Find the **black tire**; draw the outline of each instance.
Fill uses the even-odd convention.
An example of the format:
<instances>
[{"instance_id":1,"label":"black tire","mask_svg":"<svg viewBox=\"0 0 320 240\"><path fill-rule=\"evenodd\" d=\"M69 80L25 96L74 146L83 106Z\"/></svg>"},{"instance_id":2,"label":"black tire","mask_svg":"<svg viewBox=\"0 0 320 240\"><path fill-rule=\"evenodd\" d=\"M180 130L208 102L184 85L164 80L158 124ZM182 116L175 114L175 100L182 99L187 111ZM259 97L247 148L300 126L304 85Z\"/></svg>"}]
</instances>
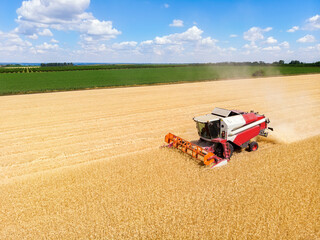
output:
<instances>
[{"instance_id":1,"label":"black tire","mask_svg":"<svg viewBox=\"0 0 320 240\"><path fill-rule=\"evenodd\" d=\"M218 157L223 158L225 158L225 154L223 146L221 143L217 143L219 144L216 144L215 149L215 153ZM229 157L230 159L234 151L234 147L231 143L227 142L228 147L230 151L229 153Z\"/></svg>"},{"instance_id":2,"label":"black tire","mask_svg":"<svg viewBox=\"0 0 320 240\"><path fill-rule=\"evenodd\" d=\"M221 158L223 158L224 152L223 147L221 143L216 143L214 147L214 151L215 155L216 155Z\"/></svg>"},{"instance_id":3,"label":"black tire","mask_svg":"<svg viewBox=\"0 0 320 240\"><path fill-rule=\"evenodd\" d=\"M258 147L258 143L254 141L250 143L249 145L249 149L250 153L252 151L257 151L259 146Z\"/></svg>"},{"instance_id":4,"label":"black tire","mask_svg":"<svg viewBox=\"0 0 320 240\"><path fill-rule=\"evenodd\" d=\"M230 159L233 154L234 150L234 146L229 142L227 142L227 145L230 151L229 152L229 157Z\"/></svg>"}]
</instances>

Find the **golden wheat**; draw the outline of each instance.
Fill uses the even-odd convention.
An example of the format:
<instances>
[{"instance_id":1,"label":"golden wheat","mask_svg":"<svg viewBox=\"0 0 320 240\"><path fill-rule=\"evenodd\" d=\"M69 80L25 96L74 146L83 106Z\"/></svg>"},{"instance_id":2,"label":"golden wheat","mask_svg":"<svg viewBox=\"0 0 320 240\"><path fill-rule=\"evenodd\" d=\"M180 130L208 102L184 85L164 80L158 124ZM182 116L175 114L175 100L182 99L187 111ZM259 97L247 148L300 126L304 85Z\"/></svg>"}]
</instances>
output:
<instances>
[{"instance_id":1,"label":"golden wheat","mask_svg":"<svg viewBox=\"0 0 320 240\"><path fill-rule=\"evenodd\" d=\"M156 238L177 239L186 238L209 239L217 238L278 239L315 239L320 237L320 183L319 151L320 129L320 75L299 76L183 84L161 86L99 90L0 97L1 117L0 124L0 239L27 239L50 238L56 239L93 238L144 238ZM275 130L268 139L260 139L260 150L252 153L244 151L237 153L226 167L209 171L189 157L172 149L159 149L168 130L191 141L198 137L191 117L209 112L214 106L246 110L257 110L269 117Z\"/></svg>"}]
</instances>

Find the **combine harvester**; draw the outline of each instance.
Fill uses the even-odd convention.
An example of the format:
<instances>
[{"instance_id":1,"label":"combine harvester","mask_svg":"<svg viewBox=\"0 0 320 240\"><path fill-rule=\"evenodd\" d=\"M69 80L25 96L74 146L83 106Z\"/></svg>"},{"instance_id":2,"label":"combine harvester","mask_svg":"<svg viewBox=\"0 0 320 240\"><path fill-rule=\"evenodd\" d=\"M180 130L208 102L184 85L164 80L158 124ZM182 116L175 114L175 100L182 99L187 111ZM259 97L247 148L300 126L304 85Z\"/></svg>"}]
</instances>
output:
<instances>
[{"instance_id":1,"label":"combine harvester","mask_svg":"<svg viewBox=\"0 0 320 240\"><path fill-rule=\"evenodd\" d=\"M233 153L235 147L240 148L247 148L248 146L249 151L256 151L258 148L258 143L251 140L259 135L266 137L268 136L267 128L273 131L273 128L268 128L266 125L270 123L269 119L257 112L246 112L235 110L228 110L220 108L215 108L212 113L192 118L196 123L197 130L200 137L200 142L204 140L208 147L202 147L192 143L170 133L165 136L165 142L169 143L168 147L174 147L179 149L195 158L203 161L206 166L216 167L226 165Z\"/></svg>"}]
</instances>

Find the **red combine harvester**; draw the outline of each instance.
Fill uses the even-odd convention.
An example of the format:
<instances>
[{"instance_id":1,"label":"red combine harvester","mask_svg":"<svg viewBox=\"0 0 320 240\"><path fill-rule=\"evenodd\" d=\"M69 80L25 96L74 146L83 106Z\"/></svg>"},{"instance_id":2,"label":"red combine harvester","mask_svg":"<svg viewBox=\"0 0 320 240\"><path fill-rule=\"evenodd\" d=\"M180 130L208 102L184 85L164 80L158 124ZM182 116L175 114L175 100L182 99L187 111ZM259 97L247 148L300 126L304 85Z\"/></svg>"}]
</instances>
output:
<instances>
[{"instance_id":1,"label":"red combine harvester","mask_svg":"<svg viewBox=\"0 0 320 240\"><path fill-rule=\"evenodd\" d=\"M215 108L212 113L192 118L196 123L197 130L200 137L200 144L202 140L208 147L203 147L187 141L170 133L165 136L165 142L169 143L168 147L174 147L179 149L195 158L202 160L204 164L214 167L225 165L230 159L233 153L235 147L240 148L247 148L248 146L249 151L256 151L258 148L258 143L250 140L259 135L265 137L269 136L267 130L269 129L273 131L273 128L266 127L270 120L264 116L252 111L250 112L246 112L235 110L228 110L220 108Z\"/></svg>"}]
</instances>

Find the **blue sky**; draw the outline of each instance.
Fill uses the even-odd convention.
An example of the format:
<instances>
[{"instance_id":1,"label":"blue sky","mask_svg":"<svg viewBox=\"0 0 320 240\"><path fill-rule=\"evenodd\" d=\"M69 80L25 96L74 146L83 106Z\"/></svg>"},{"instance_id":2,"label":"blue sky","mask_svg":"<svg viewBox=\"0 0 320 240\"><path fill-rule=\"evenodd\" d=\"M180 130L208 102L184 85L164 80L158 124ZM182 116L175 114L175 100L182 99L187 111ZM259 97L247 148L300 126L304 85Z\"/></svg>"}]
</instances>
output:
<instances>
[{"instance_id":1,"label":"blue sky","mask_svg":"<svg viewBox=\"0 0 320 240\"><path fill-rule=\"evenodd\" d=\"M169 1L99 0L30 0L26 1L10 0L0 0L0 62L95 62L166 63L244 61L259 61L272 62L282 59L286 61L297 60L308 62L320 61L320 0L299 1L295 0L269 1L203 0L185 1L173 0Z\"/></svg>"}]
</instances>

